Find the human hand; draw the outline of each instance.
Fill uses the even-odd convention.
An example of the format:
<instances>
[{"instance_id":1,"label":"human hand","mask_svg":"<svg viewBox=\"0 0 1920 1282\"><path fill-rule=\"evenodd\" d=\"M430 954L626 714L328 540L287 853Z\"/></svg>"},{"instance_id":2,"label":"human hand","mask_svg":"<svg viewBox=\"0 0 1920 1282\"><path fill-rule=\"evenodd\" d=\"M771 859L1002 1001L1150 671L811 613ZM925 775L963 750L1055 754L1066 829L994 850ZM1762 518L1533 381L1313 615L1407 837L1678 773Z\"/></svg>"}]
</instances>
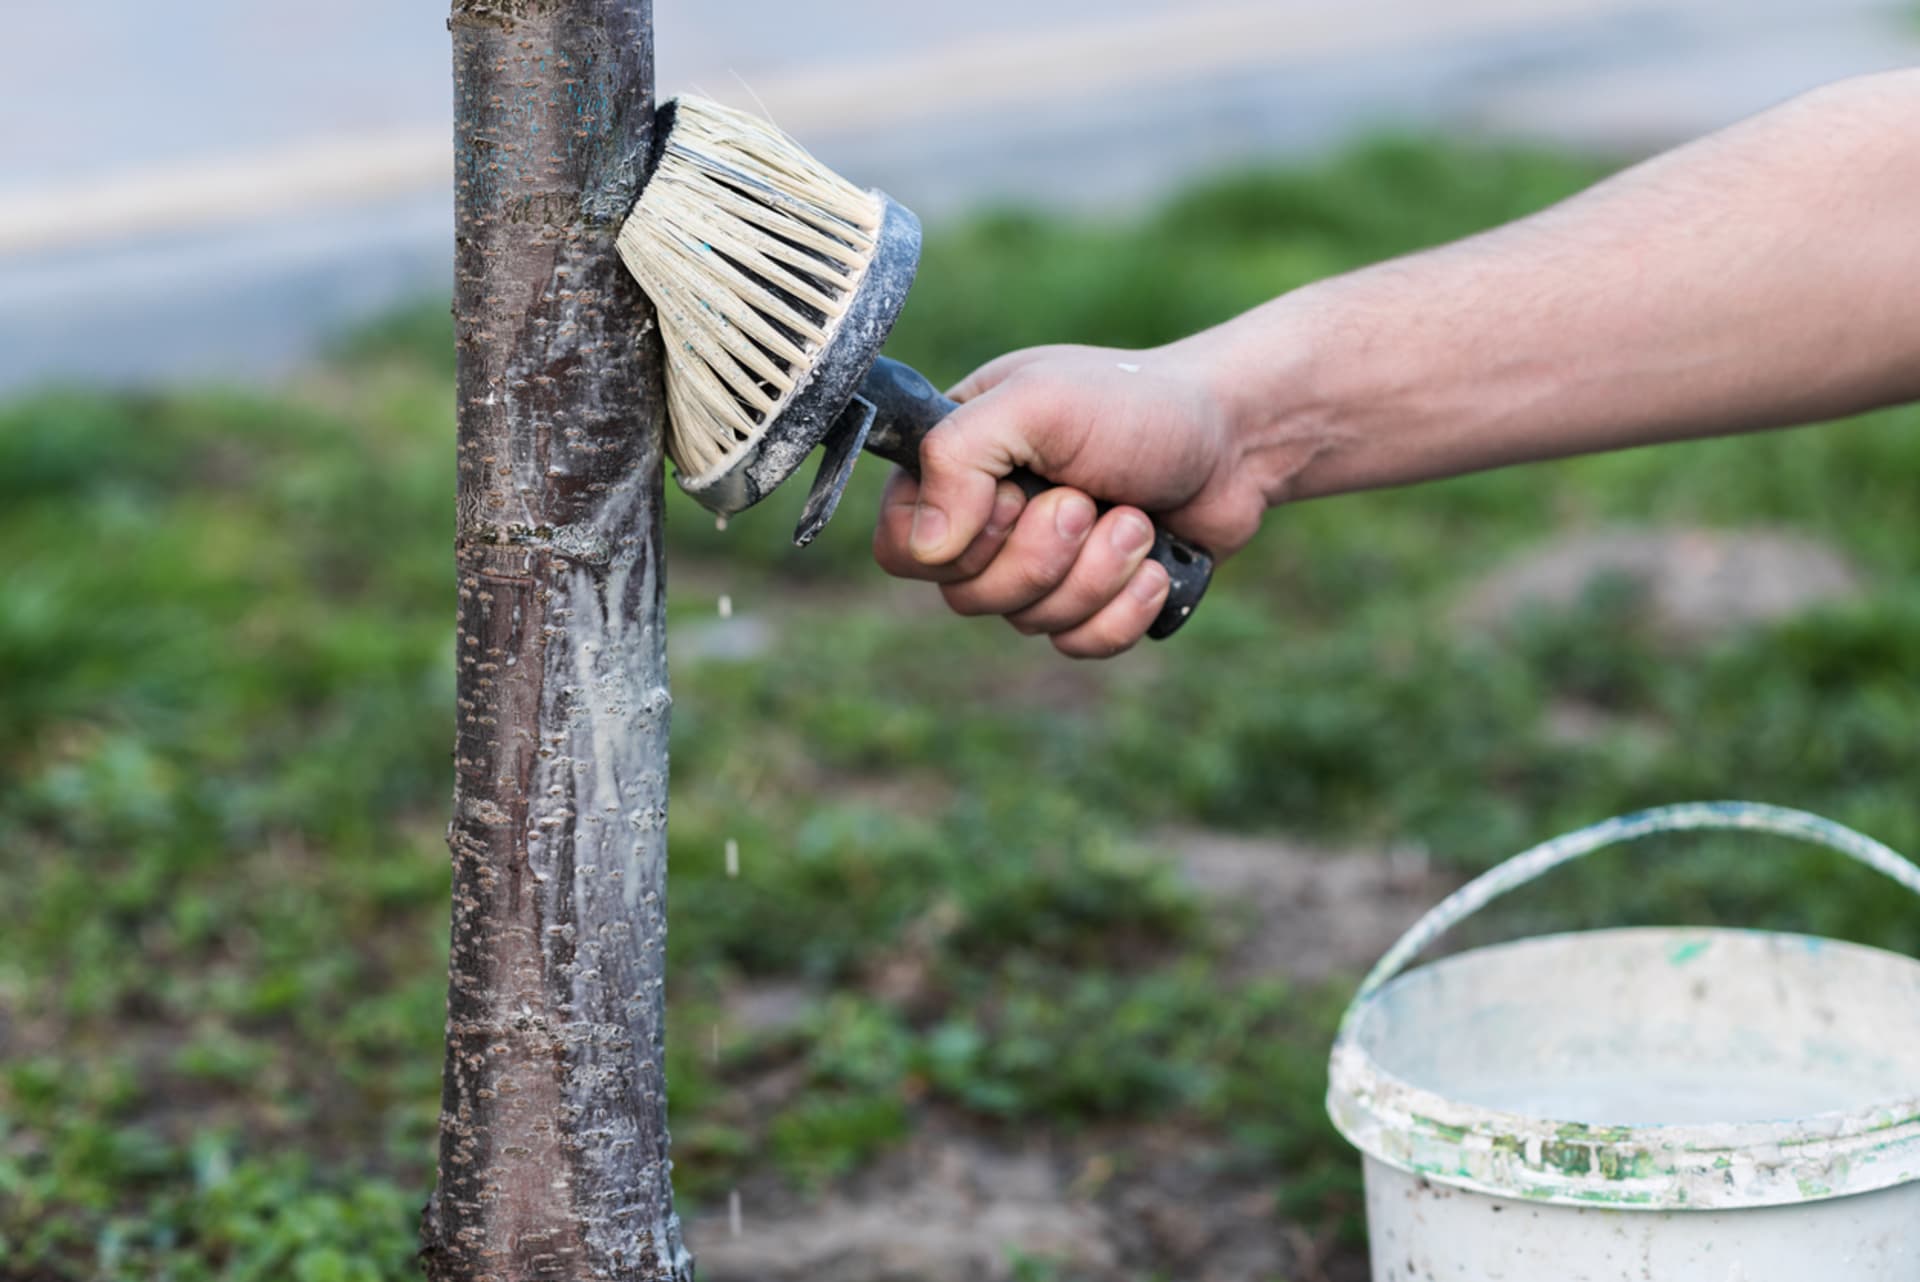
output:
<instances>
[{"instance_id":1,"label":"human hand","mask_svg":"<svg viewBox=\"0 0 1920 1282\"><path fill-rule=\"evenodd\" d=\"M1059 345L1014 352L980 369L953 391L963 404L928 435L921 448L921 482L897 472L889 483L874 539L875 558L889 574L937 582L950 608L963 615L1001 614L1023 634L1049 636L1057 650L1072 657L1108 657L1132 647L1153 623L1169 590L1165 570L1146 559L1154 534L1145 512L1154 512L1163 525L1223 558L1249 541L1266 506L1266 495L1241 462L1229 412L1213 388L1207 363L1190 343L1141 352ZM1005 476L1022 465L1058 484L1030 501ZM1117 505L1101 516L1090 495Z\"/></svg>"}]
</instances>

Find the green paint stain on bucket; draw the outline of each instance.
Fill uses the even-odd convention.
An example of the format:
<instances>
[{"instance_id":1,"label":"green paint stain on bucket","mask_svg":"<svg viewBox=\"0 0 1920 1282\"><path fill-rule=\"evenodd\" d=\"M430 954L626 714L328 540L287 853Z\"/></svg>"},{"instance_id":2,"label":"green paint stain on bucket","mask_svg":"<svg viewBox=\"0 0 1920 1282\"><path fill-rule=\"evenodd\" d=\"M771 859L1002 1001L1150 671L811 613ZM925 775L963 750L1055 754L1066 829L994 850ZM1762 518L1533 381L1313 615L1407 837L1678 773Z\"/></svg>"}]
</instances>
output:
<instances>
[{"instance_id":1,"label":"green paint stain on bucket","mask_svg":"<svg viewBox=\"0 0 1920 1282\"><path fill-rule=\"evenodd\" d=\"M1420 1127L1439 1137L1454 1143L1462 1141L1468 1135L1465 1127L1445 1123L1429 1117L1416 1115L1412 1120Z\"/></svg>"},{"instance_id":2,"label":"green paint stain on bucket","mask_svg":"<svg viewBox=\"0 0 1920 1282\"><path fill-rule=\"evenodd\" d=\"M1591 1125L1577 1122L1560 1125L1556 1131L1557 1137L1563 1141L1593 1144L1617 1143L1630 1139L1633 1133L1631 1127L1615 1125Z\"/></svg>"},{"instance_id":3,"label":"green paint stain on bucket","mask_svg":"<svg viewBox=\"0 0 1920 1282\"><path fill-rule=\"evenodd\" d=\"M1542 1146L1542 1164L1570 1176L1587 1174L1592 1170L1594 1149L1586 1145L1575 1143L1547 1143Z\"/></svg>"},{"instance_id":4,"label":"green paint stain on bucket","mask_svg":"<svg viewBox=\"0 0 1920 1282\"><path fill-rule=\"evenodd\" d=\"M1707 951L1710 946L1710 940L1691 940L1674 947L1669 954L1669 961L1676 966L1683 965L1695 959Z\"/></svg>"},{"instance_id":5,"label":"green paint stain on bucket","mask_svg":"<svg viewBox=\"0 0 1920 1282\"><path fill-rule=\"evenodd\" d=\"M1618 1147L1610 1145L1596 1149L1598 1171L1604 1179L1615 1181L1643 1179L1655 1174L1655 1165L1650 1154L1644 1149Z\"/></svg>"}]
</instances>

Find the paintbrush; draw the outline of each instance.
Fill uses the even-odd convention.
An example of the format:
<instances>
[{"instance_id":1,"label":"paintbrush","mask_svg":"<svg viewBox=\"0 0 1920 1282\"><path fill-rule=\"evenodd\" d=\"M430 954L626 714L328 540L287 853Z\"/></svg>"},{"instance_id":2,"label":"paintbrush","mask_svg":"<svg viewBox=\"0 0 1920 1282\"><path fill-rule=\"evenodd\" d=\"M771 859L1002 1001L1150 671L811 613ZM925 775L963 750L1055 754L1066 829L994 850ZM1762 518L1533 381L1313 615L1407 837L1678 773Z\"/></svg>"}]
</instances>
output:
<instances>
[{"instance_id":1,"label":"paintbrush","mask_svg":"<svg viewBox=\"0 0 1920 1282\"><path fill-rule=\"evenodd\" d=\"M914 281L922 235L915 215L881 192L860 189L818 161L778 129L755 116L685 95L659 109L654 167L616 242L622 259L655 305L665 352L669 427L666 445L680 485L702 505L726 517L755 504L796 471L817 444L827 448L794 538L804 547L832 516L862 447L918 475L920 442L955 406L917 372L878 355ZM1209 584L1213 559L1204 550L1157 527L1150 556L1167 570L1172 588L1148 635L1168 637L1188 619ZM1047 480L1021 468L1009 477L1031 497L1052 486Z\"/></svg>"}]
</instances>

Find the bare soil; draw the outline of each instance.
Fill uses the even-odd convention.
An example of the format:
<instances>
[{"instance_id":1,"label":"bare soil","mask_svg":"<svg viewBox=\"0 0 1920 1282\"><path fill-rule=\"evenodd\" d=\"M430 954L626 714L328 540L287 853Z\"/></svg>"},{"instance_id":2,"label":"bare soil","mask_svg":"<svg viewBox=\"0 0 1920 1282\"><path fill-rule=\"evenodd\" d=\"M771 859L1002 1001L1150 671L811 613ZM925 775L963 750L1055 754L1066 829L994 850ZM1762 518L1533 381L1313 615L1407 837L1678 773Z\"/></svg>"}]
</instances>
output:
<instances>
[{"instance_id":1,"label":"bare soil","mask_svg":"<svg viewBox=\"0 0 1920 1282\"><path fill-rule=\"evenodd\" d=\"M1095 1134L1055 1135L988 1128L940 1111L922 1122L910 1143L860 1175L814 1197L800 1196L773 1179L743 1190L738 1235L723 1207L687 1226L704 1278L718 1282L1013 1282L1022 1259L1045 1260L1055 1277L1083 1282L1134 1282L1143 1277L1177 1278L1184 1282L1360 1282L1367 1277L1365 1252L1283 1221L1275 1209L1280 1189L1244 1178L1210 1140L1161 1124L1104 1127ZM1456 880L1433 869L1422 851L1328 850L1278 838L1183 830L1163 834L1157 845L1192 888L1216 906L1236 977L1284 976L1307 984L1364 968ZM767 1033L791 1024L810 995L801 985L744 988L726 1001L730 1024Z\"/></svg>"}]
</instances>

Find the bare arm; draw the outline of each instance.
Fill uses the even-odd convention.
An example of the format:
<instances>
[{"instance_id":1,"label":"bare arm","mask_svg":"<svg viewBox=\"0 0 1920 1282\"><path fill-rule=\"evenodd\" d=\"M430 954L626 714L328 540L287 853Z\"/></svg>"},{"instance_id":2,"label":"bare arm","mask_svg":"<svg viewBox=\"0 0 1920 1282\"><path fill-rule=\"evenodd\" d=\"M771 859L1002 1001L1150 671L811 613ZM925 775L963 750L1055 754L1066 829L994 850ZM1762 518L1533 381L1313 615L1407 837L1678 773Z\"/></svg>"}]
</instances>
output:
<instances>
[{"instance_id":1,"label":"bare arm","mask_svg":"<svg viewBox=\"0 0 1920 1282\"><path fill-rule=\"evenodd\" d=\"M1590 451L1801 423L1920 396L1920 72L1904 71L1837 84L1639 166L1541 214L1461 242L1314 284L1195 337L1143 354L1084 348L1036 349L1002 358L962 384L968 402L928 438L922 488L897 478L876 534L876 557L892 572L941 581L949 602L964 613L1000 613L1075 655L1109 655L1135 642L1153 617L1165 580L1124 534L1137 511L1117 508L1094 527L1083 494L1063 488L1019 508L994 479L1021 463L1066 484L1160 513L1171 527L1227 555L1247 542L1267 505Z\"/></svg>"},{"instance_id":2,"label":"bare arm","mask_svg":"<svg viewBox=\"0 0 1920 1282\"><path fill-rule=\"evenodd\" d=\"M1275 458L1275 500L1420 480L1532 459L1807 422L1920 395L1920 73L1905 72L1839 84L1641 165L1539 215L1447 247L1322 283L1214 330L1222 372L1247 393L1237 412ZM1302 323L1315 328L1317 407L1290 406L1257 349Z\"/></svg>"}]
</instances>

